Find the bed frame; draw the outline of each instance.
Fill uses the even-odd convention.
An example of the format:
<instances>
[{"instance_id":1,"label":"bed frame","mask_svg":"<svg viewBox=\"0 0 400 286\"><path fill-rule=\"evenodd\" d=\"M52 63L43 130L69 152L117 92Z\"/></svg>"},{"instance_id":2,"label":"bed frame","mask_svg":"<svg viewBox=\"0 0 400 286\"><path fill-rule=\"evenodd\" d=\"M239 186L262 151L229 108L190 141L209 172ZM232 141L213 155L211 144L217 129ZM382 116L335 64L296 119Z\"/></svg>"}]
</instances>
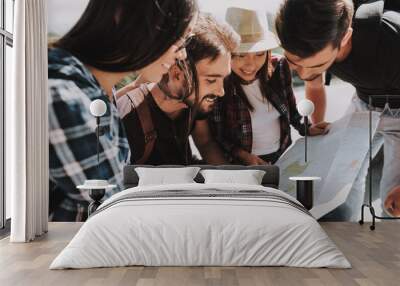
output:
<instances>
[{"instance_id":1,"label":"bed frame","mask_svg":"<svg viewBox=\"0 0 400 286\"><path fill-rule=\"evenodd\" d=\"M230 165L217 165L219 166L211 165L189 165L199 167L204 170L205 169L211 169L234 170L262 170L267 171L263 178L262 183L263 186L275 188L279 188L279 167L275 166L266 165L254 166ZM182 165L164 165L160 166L146 165L128 165L124 167L123 178L124 189L138 186L139 177L135 170L136 167L159 167L163 168L180 167L185 167ZM204 179L200 173L196 176L195 181L199 183L203 183Z\"/></svg>"}]
</instances>

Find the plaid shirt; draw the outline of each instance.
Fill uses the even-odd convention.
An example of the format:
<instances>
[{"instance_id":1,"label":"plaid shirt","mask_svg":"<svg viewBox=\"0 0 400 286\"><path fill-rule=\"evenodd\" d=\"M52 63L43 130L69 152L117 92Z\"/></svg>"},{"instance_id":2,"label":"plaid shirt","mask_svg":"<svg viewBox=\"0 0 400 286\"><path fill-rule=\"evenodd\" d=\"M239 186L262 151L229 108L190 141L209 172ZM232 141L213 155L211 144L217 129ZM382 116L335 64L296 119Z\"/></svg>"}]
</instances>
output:
<instances>
[{"instance_id":1,"label":"plaid shirt","mask_svg":"<svg viewBox=\"0 0 400 286\"><path fill-rule=\"evenodd\" d=\"M76 190L77 185L83 184L86 179L107 179L109 183L119 186L106 192L106 198L122 189L122 170L129 157L129 147L124 130L115 105L110 103L109 99L96 80L80 61L69 53L60 49L49 49L48 59L49 95L48 103L49 121L49 139L50 197L50 209L53 213L52 220L84 220L86 216L88 203L92 200L88 197L87 191ZM96 120L91 114L89 108L91 102L96 99L101 99L107 103L107 112L101 119L101 126L105 127L106 132L100 139L100 162L98 167L97 154Z\"/></svg>"},{"instance_id":2,"label":"plaid shirt","mask_svg":"<svg viewBox=\"0 0 400 286\"><path fill-rule=\"evenodd\" d=\"M238 149L242 149L250 153L252 152L252 148L253 138L250 111L246 104L235 88L230 88L226 86L225 90L227 91L224 97L219 100L209 118L209 121L212 132L217 141L225 151L228 158L232 161L236 161L235 154ZM277 109L280 114L280 149L277 151L280 156L292 143L290 132L290 125L296 128L303 137L304 133L304 126L301 122L302 116L297 112L296 103L292 88L292 79L290 70L286 59L273 57L272 63L275 69L269 82L271 91L268 95L269 102Z\"/></svg>"}]
</instances>

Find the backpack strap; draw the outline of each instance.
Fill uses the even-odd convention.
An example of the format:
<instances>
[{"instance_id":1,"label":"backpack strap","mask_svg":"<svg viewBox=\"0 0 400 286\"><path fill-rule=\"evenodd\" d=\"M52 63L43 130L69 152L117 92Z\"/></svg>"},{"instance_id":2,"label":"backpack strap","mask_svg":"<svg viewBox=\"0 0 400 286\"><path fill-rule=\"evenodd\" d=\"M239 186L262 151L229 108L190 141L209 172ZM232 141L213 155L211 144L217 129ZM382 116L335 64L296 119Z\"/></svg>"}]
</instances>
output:
<instances>
[{"instance_id":1,"label":"backpack strap","mask_svg":"<svg viewBox=\"0 0 400 286\"><path fill-rule=\"evenodd\" d=\"M136 111L143 131L144 137L144 151L141 158L137 159L135 164L144 164L146 163L154 148L157 137L157 133L155 129L150 111L148 99L149 90L147 89L146 85L142 85L139 87L143 97L140 103L135 103L135 99L130 102L133 104ZM135 92L131 90L127 92L128 98L134 98L133 93Z\"/></svg>"},{"instance_id":2,"label":"backpack strap","mask_svg":"<svg viewBox=\"0 0 400 286\"><path fill-rule=\"evenodd\" d=\"M355 6L354 8L355 8L354 18L360 20L369 22L371 21L376 23L380 23L381 21L385 6L387 1L375 1L359 0L354 2Z\"/></svg>"},{"instance_id":3,"label":"backpack strap","mask_svg":"<svg viewBox=\"0 0 400 286\"><path fill-rule=\"evenodd\" d=\"M138 106L137 113L140 121L144 135L144 151L142 156L137 162L138 164L142 164L146 163L154 148L157 137L157 133L155 129L150 111L148 100L149 91L144 84L143 86L142 84L141 89L145 98L142 104Z\"/></svg>"}]
</instances>

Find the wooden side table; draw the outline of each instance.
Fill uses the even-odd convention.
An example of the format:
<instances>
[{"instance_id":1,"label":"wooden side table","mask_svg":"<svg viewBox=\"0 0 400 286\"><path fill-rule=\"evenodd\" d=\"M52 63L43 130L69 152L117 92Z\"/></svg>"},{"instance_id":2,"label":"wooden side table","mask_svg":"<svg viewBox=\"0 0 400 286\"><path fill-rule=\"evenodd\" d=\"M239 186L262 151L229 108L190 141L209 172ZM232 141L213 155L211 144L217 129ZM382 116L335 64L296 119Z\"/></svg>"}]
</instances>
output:
<instances>
[{"instance_id":1,"label":"wooden side table","mask_svg":"<svg viewBox=\"0 0 400 286\"><path fill-rule=\"evenodd\" d=\"M289 180L294 181L296 181L296 197L299 202L301 202L306 209L309 210L313 207L313 182L322 179L319 177L290 177Z\"/></svg>"}]
</instances>

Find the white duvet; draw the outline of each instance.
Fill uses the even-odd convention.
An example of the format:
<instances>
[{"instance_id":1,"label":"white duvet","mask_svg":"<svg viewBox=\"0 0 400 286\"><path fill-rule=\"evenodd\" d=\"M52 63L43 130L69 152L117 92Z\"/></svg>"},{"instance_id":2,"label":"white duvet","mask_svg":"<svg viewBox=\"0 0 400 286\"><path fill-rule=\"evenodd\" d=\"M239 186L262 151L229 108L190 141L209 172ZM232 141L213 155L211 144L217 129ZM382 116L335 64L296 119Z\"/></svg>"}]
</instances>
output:
<instances>
[{"instance_id":1,"label":"white duvet","mask_svg":"<svg viewBox=\"0 0 400 286\"><path fill-rule=\"evenodd\" d=\"M233 197L219 198L211 197L153 198L115 202L125 196L139 192L178 190L206 192L205 188L221 191L264 191L297 201L279 190L253 185L209 184L180 184L178 185L135 187L116 194L101 205L97 214L89 218L72 240L51 264L50 269L106 267L135 265L156 266L280 266L350 268L350 264L341 252L329 238L313 217L293 206L277 201L258 198Z\"/></svg>"}]
</instances>

